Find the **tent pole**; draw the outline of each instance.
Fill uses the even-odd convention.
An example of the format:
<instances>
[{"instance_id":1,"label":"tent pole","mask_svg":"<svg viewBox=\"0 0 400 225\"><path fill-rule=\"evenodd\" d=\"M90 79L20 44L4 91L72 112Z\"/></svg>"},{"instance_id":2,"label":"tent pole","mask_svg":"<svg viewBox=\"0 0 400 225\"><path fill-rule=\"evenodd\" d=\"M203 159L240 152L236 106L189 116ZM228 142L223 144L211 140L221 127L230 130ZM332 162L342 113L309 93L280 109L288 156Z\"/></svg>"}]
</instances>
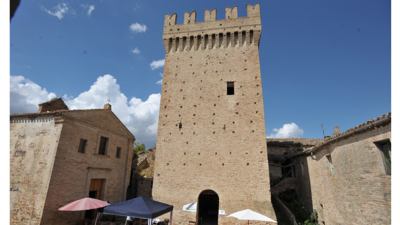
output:
<instances>
[{"instance_id":1,"label":"tent pole","mask_svg":"<svg viewBox=\"0 0 400 225\"><path fill-rule=\"evenodd\" d=\"M124 225L127 225L128 217L127 215Z\"/></svg>"}]
</instances>

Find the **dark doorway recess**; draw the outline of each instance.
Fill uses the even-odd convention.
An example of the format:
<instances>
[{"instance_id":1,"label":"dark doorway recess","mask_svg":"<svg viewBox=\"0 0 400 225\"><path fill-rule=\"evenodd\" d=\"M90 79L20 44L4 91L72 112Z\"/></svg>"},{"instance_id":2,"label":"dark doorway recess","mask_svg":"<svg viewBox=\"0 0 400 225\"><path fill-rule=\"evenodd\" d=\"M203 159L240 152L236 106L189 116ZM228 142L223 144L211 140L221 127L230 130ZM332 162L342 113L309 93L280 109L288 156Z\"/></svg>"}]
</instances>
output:
<instances>
[{"instance_id":1,"label":"dark doorway recess","mask_svg":"<svg viewBox=\"0 0 400 225\"><path fill-rule=\"evenodd\" d=\"M219 198L216 192L215 192L211 190L205 190L200 193L200 194L198 198L197 213L197 224L200 225L217 225L218 223L219 202Z\"/></svg>"}]
</instances>

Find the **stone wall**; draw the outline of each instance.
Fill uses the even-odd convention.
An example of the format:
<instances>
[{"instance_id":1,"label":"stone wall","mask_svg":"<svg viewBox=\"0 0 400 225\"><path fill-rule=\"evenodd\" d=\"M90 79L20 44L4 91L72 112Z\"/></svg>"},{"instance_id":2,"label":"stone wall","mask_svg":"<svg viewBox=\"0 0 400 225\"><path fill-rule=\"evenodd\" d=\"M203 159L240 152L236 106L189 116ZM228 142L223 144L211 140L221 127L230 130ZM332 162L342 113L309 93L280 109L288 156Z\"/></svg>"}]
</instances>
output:
<instances>
[{"instance_id":1,"label":"stone wall","mask_svg":"<svg viewBox=\"0 0 400 225\"><path fill-rule=\"evenodd\" d=\"M137 170L135 176L136 188L137 192L136 194L137 196L141 196L152 197L152 189L153 183L154 169L155 153L155 149L153 149L148 151L140 153L138 157L138 163Z\"/></svg>"},{"instance_id":2,"label":"stone wall","mask_svg":"<svg viewBox=\"0 0 400 225\"><path fill-rule=\"evenodd\" d=\"M258 47L261 25L258 5L248 7L248 17L236 18L235 8L226 10L226 20L216 20L209 11L207 22L196 23L194 12L185 15L185 25L175 25L174 15L166 16L164 31L164 41L166 52L159 121L153 192L153 198L174 205L174 215L176 224L184 224L195 220L195 214L181 211L183 205L197 201L199 195L203 190L210 189L216 192L219 198L219 208L229 213L248 208L255 210L275 219L275 214L271 204L269 188L268 163L265 139L264 115ZM234 95L227 95L227 81L234 81Z\"/></svg>"},{"instance_id":3,"label":"stone wall","mask_svg":"<svg viewBox=\"0 0 400 225\"><path fill-rule=\"evenodd\" d=\"M62 124L57 123L53 117L43 117L17 118L11 118L10 131L10 201L11 224L16 225L28 224L33 225L39 225L41 220L51 176L61 130Z\"/></svg>"},{"instance_id":4,"label":"stone wall","mask_svg":"<svg viewBox=\"0 0 400 225\"><path fill-rule=\"evenodd\" d=\"M317 210L320 224L333 225L346 224L350 225L371 224L390 224L391 202L391 175L386 175L380 150L377 147L374 142L386 139L390 139L391 135L390 127L390 123L382 127L375 128L324 146L315 153L314 158L308 157L307 160L309 169L312 197L313 208ZM331 159L328 158L330 153Z\"/></svg>"},{"instance_id":5,"label":"stone wall","mask_svg":"<svg viewBox=\"0 0 400 225\"><path fill-rule=\"evenodd\" d=\"M121 135L118 123L112 120L108 120L104 121L104 113L97 114L92 120L101 123L108 121L109 127L98 128L97 124L93 124L85 120L85 113L79 120L79 114L74 113L74 116L65 116L64 125L62 131L54 168L48 193L42 222L41 225L54 224L75 224L79 221L83 220L83 212L61 212L57 211L58 208L72 201L88 196L90 183L91 179L105 179L104 192L102 199L107 201L114 202L125 200L126 193L129 182L130 173L133 151L133 142L132 137ZM100 136L104 136L109 138L106 155L98 155ZM79 144L81 138L86 139L87 143L85 153L78 152ZM116 158L116 151L117 147L121 147L121 154L120 158Z\"/></svg>"}]
</instances>

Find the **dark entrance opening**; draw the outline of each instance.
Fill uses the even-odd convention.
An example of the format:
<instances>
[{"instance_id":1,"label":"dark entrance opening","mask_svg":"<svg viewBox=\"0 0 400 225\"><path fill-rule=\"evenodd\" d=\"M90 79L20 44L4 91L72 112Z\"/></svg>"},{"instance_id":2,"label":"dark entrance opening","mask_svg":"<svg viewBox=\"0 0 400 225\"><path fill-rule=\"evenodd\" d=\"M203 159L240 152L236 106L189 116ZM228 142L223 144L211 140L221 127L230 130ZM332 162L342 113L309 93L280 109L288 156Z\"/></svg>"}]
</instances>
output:
<instances>
[{"instance_id":1,"label":"dark entrance opening","mask_svg":"<svg viewBox=\"0 0 400 225\"><path fill-rule=\"evenodd\" d=\"M200 194L198 198L197 213L197 224L200 225L217 225L218 223L219 202L219 198L216 192L215 192L211 190L205 190L200 193Z\"/></svg>"},{"instance_id":2,"label":"dark entrance opening","mask_svg":"<svg viewBox=\"0 0 400 225\"><path fill-rule=\"evenodd\" d=\"M104 188L106 179L91 179L90 184L89 190L88 197L98 199L103 199ZM95 218L96 210L89 210L85 211L85 219L93 219Z\"/></svg>"}]
</instances>

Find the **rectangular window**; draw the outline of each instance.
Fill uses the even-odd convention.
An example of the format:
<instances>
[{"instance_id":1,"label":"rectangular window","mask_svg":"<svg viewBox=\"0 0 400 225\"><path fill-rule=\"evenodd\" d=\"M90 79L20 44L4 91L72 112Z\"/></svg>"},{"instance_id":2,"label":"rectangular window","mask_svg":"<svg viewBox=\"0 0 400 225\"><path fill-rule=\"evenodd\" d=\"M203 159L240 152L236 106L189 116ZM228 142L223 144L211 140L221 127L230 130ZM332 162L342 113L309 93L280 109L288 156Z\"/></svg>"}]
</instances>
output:
<instances>
[{"instance_id":1,"label":"rectangular window","mask_svg":"<svg viewBox=\"0 0 400 225\"><path fill-rule=\"evenodd\" d=\"M102 155L106 155L108 142L109 139L106 137L101 136L100 141L99 149L98 150L98 154Z\"/></svg>"},{"instance_id":2,"label":"rectangular window","mask_svg":"<svg viewBox=\"0 0 400 225\"><path fill-rule=\"evenodd\" d=\"M78 151L80 153L85 153L86 143L87 145L87 140L85 139L80 139L80 141Z\"/></svg>"},{"instance_id":3,"label":"rectangular window","mask_svg":"<svg viewBox=\"0 0 400 225\"><path fill-rule=\"evenodd\" d=\"M227 84L227 95L234 95L234 82L232 81L228 81Z\"/></svg>"},{"instance_id":4,"label":"rectangular window","mask_svg":"<svg viewBox=\"0 0 400 225\"><path fill-rule=\"evenodd\" d=\"M389 175L391 175L391 143L389 139L386 139L386 140L375 142L376 147L377 146L381 153L386 174Z\"/></svg>"},{"instance_id":5,"label":"rectangular window","mask_svg":"<svg viewBox=\"0 0 400 225\"><path fill-rule=\"evenodd\" d=\"M116 158L120 158L121 154L121 148L119 147L117 147L116 152Z\"/></svg>"}]
</instances>

